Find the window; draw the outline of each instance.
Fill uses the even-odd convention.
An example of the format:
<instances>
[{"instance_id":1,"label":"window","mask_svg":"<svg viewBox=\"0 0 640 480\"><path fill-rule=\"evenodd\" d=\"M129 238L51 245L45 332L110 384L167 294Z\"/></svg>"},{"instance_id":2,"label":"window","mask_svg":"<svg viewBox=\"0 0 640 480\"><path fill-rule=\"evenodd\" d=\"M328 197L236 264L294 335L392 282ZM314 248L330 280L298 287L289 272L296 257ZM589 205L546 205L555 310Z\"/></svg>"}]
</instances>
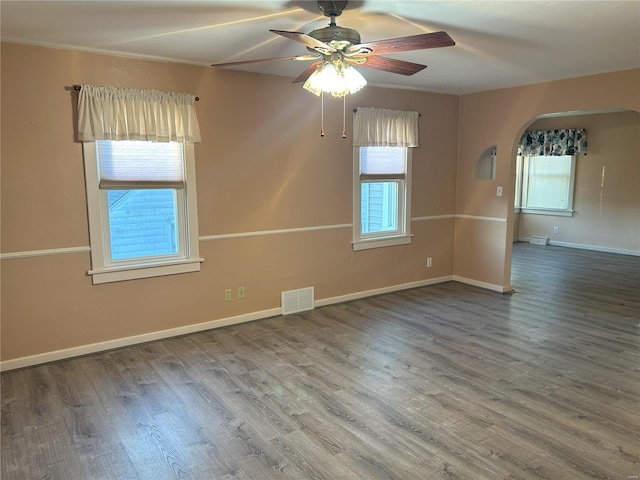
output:
<instances>
[{"instance_id":1,"label":"window","mask_svg":"<svg viewBox=\"0 0 640 480\"><path fill-rule=\"evenodd\" d=\"M410 210L409 206L410 190L411 150L405 147L354 147L354 236L353 249L358 250L410 243Z\"/></svg>"},{"instance_id":2,"label":"window","mask_svg":"<svg viewBox=\"0 0 640 480\"><path fill-rule=\"evenodd\" d=\"M575 175L575 156L571 155L562 156L533 156L517 157L522 166L517 165L516 172L516 208L520 208L523 213L545 214L550 215L573 216L573 194Z\"/></svg>"},{"instance_id":3,"label":"window","mask_svg":"<svg viewBox=\"0 0 640 480\"><path fill-rule=\"evenodd\" d=\"M196 208L194 150L192 143L100 140L93 142L84 142L85 165L91 242L92 269L93 284L196 271L200 270Z\"/></svg>"}]
</instances>

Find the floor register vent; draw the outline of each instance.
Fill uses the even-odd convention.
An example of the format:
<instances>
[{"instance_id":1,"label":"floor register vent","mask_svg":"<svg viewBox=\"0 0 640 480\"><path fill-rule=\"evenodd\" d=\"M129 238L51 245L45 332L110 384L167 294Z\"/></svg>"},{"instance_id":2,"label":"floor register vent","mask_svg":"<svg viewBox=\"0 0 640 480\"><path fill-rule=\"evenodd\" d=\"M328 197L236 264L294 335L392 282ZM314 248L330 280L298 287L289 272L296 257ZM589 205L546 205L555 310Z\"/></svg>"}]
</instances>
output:
<instances>
[{"instance_id":1,"label":"floor register vent","mask_svg":"<svg viewBox=\"0 0 640 480\"><path fill-rule=\"evenodd\" d=\"M301 289L283 292L281 293L282 315L285 315L314 309L314 287L309 287Z\"/></svg>"},{"instance_id":2,"label":"floor register vent","mask_svg":"<svg viewBox=\"0 0 640 480\"><path fill-rule=\"evenodd\" d=\"M531 236L530 239L529 243L531 244L540 245L547 245L549 240L549 238L548 237L538 236Z\"/></svg>"}]
</instances>

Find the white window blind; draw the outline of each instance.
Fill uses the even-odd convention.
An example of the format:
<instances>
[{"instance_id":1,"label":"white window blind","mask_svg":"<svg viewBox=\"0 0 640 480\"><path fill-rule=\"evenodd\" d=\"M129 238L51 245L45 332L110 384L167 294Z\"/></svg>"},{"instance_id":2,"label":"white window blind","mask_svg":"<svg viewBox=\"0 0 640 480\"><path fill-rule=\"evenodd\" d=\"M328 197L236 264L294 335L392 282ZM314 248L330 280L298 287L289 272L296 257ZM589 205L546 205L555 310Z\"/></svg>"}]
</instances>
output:
<instances>
[{"instance_id":1,"label":"white window blind","mask_svg":"<svg viewBox=\"0 0 640 480\"><path fill-rule=\"evenodd\" d=\"M100 180L99 185L100 189L161 188L183 188L184 182L183 147L181 143L171 142L167 143L153 142L123 141L96 141Z\"/></svg>"},{"instance_id":2,"label":"white window blind","mask_svg":"<svg viewBox=\"0 0 640 480\"><path fill-rule=\"evenodd\" d=\"M533 208L566 210L571 209L570 197L572 192L572 166L575 158L571 156L536 156L528 159L526 199L524 207Z\"/></svg>"},{"instance_id":3,"label":"white window blind","mask_svg":"<svg viewBox=\"0 0 640 480\"><path fill-rule=\"evenodd\" d=\"M403 175L406 169L405 152L406 149L401 147L386 147L382 148L368 147L360 147L360 173L363 175Z\"/></svg>"}]
</instances>

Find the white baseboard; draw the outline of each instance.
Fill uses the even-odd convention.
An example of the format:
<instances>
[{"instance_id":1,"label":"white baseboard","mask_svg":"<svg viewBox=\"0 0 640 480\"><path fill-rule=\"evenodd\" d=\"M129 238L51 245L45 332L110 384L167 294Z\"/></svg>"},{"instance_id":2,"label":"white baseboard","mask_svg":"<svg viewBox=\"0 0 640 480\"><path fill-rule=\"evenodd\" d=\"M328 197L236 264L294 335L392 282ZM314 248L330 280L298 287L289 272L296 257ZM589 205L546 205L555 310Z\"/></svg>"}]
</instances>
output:
<instances>
[{"instance_id":1,"label":"white baseboard","mask_svg":"<svg viewBox=\"0 0 640 480\"><path fill-rule=\"evenodd\" d=\"M483 288L501 293L508 293L513 292L512 286L503 286L489 283L454 275L452 279L455 281L466 284Z\"/></svg>"},{"instance_id":2,"label":"white baseboard","mask_svg":"<svg viewBox=\"0 0 640 480\"><path fill-rule=\"evenodd\" d=\"M85 345L8 360L0 362L0 372L12 370L110 350L183 335L242 323L281 315L282 310L280 307L221 319L133 336ZM371 296L450 281L453 277L449 276L403 284L318 300L314 301L314 306L323 306L367 297Z\"/></svg>"},{"instance_id":3,"label":"white baseboard","mask_svg":"<svg viewBox=\"0 0 640 480\"><path fill-rule=\"evenodd\" d=\"M96 343L8 360L0 362L0 371L7 371L76 357L173 337L247 322L281 315L283 309L281 307L190 325ZM502 287L457 276L444 276L435 278L423 280L344 295L317 300L314 303L314 307L318 307L345 302L378 295L452 281L456 281L504 293L511 290Z\"/></svg>"},{"instance_id":4,"label":"white baseboard","mask_svg":"<svg viewBox=\"0 0 640 480\"><path fill-rule=\"evenodd\" d=\"M632 250L620 249L609 247L574 243L557 241L549 239L549 245L556 246L579 249L626 255L636 256L640 256L640 250ZM516 241L523 242L529 242L531 237L521 237Z\"/></svg>"},{"instance_id":5,"label":"white baseboard","mask_svg":"<svg viewBox=\"0 0 640 480\"><path fill-rule=\"evenodd\" d=\"M550 240L549 243L550 245L564 247L596 251L608 253L620 254L625 255L640 256L640 251L620 249L590 245L570 243L568 242L562 242Z\"/></svg>"},{"instance_id":6,"label":"white baseboard","mask_svg":"<svg viewBox=\"0 0 640 480\"><path fill-rule=\"evenodd\" d=\"M339 296L327 298L315 301L315 306L319 307L334 304L341 303L377 295L415 288L442 283L453 280L453 276L447 276L424 280L386 287Z\"/></svg>"},{"instance_id":7,"label":"white baseboard","mask_svg":"<svg viewBox=\"0 0 640 480\"><path fill-rule=\"evenodd\" d=\"M91 354L114 349L183 335L197 332L276 316L281 314L281 307L242 315L209 321L197 324L189 325L127 337L49 352L4 361L0 362L0 371L6 371Z\"/></svg>"}]
</instances>

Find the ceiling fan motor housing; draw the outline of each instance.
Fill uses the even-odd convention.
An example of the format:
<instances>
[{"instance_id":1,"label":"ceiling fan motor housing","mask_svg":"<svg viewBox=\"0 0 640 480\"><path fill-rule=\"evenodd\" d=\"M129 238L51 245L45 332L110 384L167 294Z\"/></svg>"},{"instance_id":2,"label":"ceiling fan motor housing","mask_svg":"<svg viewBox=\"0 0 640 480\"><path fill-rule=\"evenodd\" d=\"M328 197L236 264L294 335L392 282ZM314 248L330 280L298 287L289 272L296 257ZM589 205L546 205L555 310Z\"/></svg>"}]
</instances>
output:
<instances>
[{"instance_id":1,"label":"ceiling fan motor housing","mask_svg":"<svg viewBox=\"0 0 640 480\"><path fill-rule=\"evenodd\" d=\"M356 30L335 25L329 25L329 26L311 31L308 35L320 41L330 45L338 50L341 50L352 45L356 45L361 43L361 39L360 35Z\"/></svg>"},{"instance_id":2,"label":"ceiling fan motor housing","mask_svg":"<svg viewBox=\"0 0 640 480\"><path fill-rule=\"evenodd\" d=\"M360 44L361 38L359 34L355 29L340 27L335 24L335 17L340 16L347 5L348 1L328 1L318 0L318 6L324 15L331 18L329 26L320 29L312 30L308 35L322 42L330 45L337 50L343 50L352 45Z\"/></svg>"}]
</instances>

